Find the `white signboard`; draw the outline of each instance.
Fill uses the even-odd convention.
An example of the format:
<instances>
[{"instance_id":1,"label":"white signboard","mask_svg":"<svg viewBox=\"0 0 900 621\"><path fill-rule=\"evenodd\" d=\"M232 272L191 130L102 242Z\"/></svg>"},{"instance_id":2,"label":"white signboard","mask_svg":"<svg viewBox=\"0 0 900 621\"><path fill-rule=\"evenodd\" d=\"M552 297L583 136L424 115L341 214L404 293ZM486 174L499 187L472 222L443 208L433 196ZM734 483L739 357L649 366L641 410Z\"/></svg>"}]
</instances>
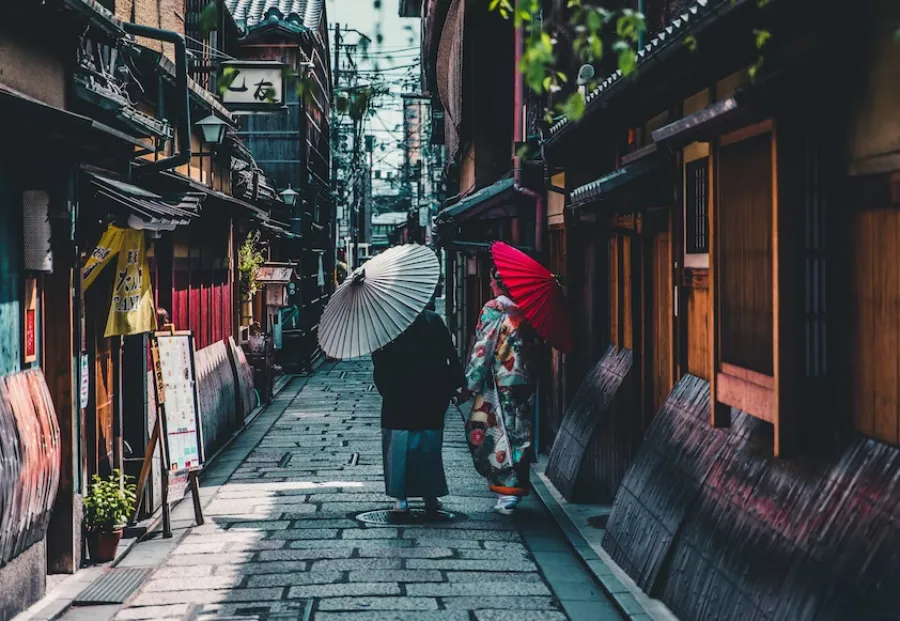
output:
<instances>
[{"instance_id":1,"label":"white signboard","mask_svg":"<svg viewBox=\"0 0 900 621\"><path fill-rule=\"evenodd\" d=\"M169 471L176 471L201 468L202 456L200 443L202 434L199 423L199 412L196 388L193 349L193 339L190 333L165 334L157 333L157 341L161 379L164 385L165 426L164 425ZM161 390L157 385L157 396Z\"/></svg>"},{"instance_id":2,"label":"white signboard","mask_svg":"<svg viewBox=\"0 0 900 621\"><path fill-rule=\"evenodd\" d=\"M179 472L171 474L168 479L168 495L167 499L169 503L174 503L184 498L186 491L189 476L188 471L184 470Z\"/></svg>"},{"instance_id":3,"label":"white signboard","mask_svg":"<svg viewBox=\"0 0 900 621\"><path fill-rule=\"evenodd\" d=\"M259 61L257 62L240 62L224 63L222 76L224 88L221 95L223 104L232 109L246 109L280 107L284 105L284 64L276 62Z\"/></svg>"}]
</instances>

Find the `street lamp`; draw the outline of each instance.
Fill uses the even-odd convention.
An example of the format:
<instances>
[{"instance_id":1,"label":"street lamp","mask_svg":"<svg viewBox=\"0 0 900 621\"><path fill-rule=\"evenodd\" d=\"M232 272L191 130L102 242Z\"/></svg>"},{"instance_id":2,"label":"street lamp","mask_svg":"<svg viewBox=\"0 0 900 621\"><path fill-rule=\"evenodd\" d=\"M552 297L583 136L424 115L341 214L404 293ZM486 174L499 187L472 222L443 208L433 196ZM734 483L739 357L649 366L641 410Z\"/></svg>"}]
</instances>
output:
<instances>
[{"instance_id":1,"label":"street lamp","mask_svg":"<svg viewBox=\"0 0 900 621\"><path fill-rule=\"evenodd\" d=\"M205 143L216 146L221 145L224 140L229 125L224 121L214 115L210 115L198 121L194 124L200 127L203 137Z\"/></svg>"},{"instance_id":2,"label":"street lamp","mask_svg":"<svg viewBox=\"0 0 900 621\"><path fill-rule=\"evenodd\" d=\"M279 193L279 195L283 203L288 206L291 207L295 206L298 198L299 194L291 188L290 183L288 188Z\"/></svg>"}]
</instances>

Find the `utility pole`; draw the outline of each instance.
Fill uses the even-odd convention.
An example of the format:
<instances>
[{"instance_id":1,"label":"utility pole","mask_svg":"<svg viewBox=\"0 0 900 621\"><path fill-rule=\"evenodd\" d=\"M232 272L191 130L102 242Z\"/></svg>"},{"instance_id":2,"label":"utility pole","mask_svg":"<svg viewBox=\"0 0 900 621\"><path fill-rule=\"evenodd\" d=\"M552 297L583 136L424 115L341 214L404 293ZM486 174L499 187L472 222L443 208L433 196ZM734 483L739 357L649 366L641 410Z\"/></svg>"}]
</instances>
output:
<instances>
[{"instance_id":1,"label":"utility pole","mask_svg":"<svg viewBox=\"0 0 900 621\"><path fill-rule=\"evenodd\" d=\"M357 174L354 182L354 194L353 207L356 217L352 218L352 212L349 222L355 222L356 233L353 235L354 245L353 255L354 261L354 267L359 267L359 257L360 227L363 211L360 198L361 194L359 186L361 175ZM360 154L360 146L359 141L360 137L359 122L355 118L353 121L353 143L354 145L352 170L357 173Z\"/></svg>"},{"instance_id":2,"label":"utility pole","mask_svg":"<svg viewBox=\"0 0 900 621\"><path fill-rule=\"evenodd\" d=\"M365 142L369 158L369 169L366 177L367 181L367 193L366 191L368 209L363 224L365 228L366 238L367 243L371 243L368 233L372 215L374 215L373 190L374 162L374 149L375 139L374 135L367 135Z\"/></svg>"}]
</instances>

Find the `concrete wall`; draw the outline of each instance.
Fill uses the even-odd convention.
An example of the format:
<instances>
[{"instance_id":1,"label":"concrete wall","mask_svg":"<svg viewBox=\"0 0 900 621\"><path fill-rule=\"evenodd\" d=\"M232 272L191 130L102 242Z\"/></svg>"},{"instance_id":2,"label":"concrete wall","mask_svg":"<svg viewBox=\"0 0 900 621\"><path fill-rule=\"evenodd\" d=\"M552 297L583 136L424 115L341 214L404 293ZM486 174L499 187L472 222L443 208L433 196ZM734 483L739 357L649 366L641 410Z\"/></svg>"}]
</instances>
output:
<instances>
[{"instance_id":1,"label":"concrete wall","mask_svg":"<svg viewBox=\"0 0 900 621\"><path fill-rule=\"evenodd\" d=\"M6 620L11 619L43 597L46 590L46 555L45 542L41 540L9 563L0 570L0 619Z\"/></svg>"},{"instance_id":2,"label":"concrete wall","mask_svg":"<svg viewBox=\"0 0 900 621\"><path fill-rule=\"evenodd\" d=\"M0 82L25 94L57 107L65 107L65 69L60 59L58 46L49 44L40 33L32 32L30 28L8 21L0 20Z\"/></svg>"},{"instance_id":3,"label":"concrete wall","mask_svg":"<svg viewBox=\"0 0 900 621\"><path fill-rule=\"evenodd\" d=\"M156 28L178 32L183 34L185 30L184 17L185 11L184 0L116 0L115 7L115 12L117 16L124 20ZM172 44L155 41L142 38L138 38L138 43L154 50L161 51L169 58L174 61L174 48Z\"/></svg>"}]
</instances>

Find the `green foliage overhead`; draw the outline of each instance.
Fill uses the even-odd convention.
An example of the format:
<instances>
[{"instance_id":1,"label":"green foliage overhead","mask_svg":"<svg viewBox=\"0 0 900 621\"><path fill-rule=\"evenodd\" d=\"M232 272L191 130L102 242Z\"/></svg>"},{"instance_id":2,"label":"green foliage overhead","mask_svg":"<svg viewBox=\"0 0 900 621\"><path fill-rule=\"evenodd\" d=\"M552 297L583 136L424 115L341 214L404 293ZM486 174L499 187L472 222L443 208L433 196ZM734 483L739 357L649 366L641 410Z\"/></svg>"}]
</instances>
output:
<instances>
[{"instance_id":1,"label":"green foliage overhead","mask_svg":"<svg viewBox=\"0 0 900 621\"><path fill-rule=\"evenodd\" d=\"M599 7L585 4L580 0L569 0L570 17L569 26L574 34L571 47L579 61L586 64L597 64L603 59L606 51L604 36L613 35L613 42L609 48L616 56L619 68L625 76L633 73L637 65L636 47L640 36L646 29L644 15L626 8L614 11ZM558 67L557 40L540 27L541 0L491 0L488 8L506 19L512 19L516 27L525 27L527 34L526 42L519 68L529 89L540 95L554 93L570 81L566 73L566 67ZM580 92L576 92L547 112L548 119L561 113L572 120L578 120L584 115L585 98ZM589 89L595 88L596 84L588 84Z\"/></svg>"},{"instance_id":2,"label":"green foliage overhead","mask_svg":"<svg viewBox=\"0 0 900 621\"><path fill-rule=\"evenodd\" d=\"M202 39L204 38L211 32L217 30L219 18L217 1L213 1L208 4L200 11L199 18L199 28Z\"/></svg>"}]
</instances>

